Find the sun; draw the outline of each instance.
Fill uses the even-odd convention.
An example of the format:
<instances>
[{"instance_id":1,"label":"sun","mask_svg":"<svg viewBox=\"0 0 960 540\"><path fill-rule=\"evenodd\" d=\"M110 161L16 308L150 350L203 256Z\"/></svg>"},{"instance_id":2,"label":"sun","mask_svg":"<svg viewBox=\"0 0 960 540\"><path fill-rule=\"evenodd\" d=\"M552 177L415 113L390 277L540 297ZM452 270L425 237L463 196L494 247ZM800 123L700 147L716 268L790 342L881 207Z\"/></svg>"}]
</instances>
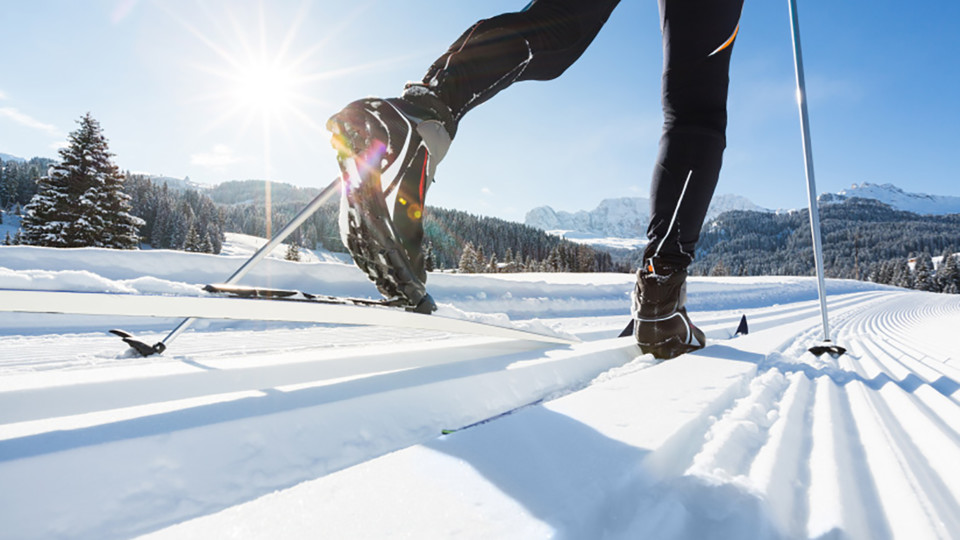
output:
<instances>
[{"instance_id":1,"label":"sun","mask_svg":"<svg viewBox=\"0 0 960 540\"><path fill-rule=\"evenodd\" d=\"M331 70L325 65L331 56L326 39L305 38L302 30L311 4L306 0L292 12L289 4L268 7L262 0L236 1L232 0L214 1L197 15L187 17L170 7L163 5L163 10L203 47L185 61L184 65L197 71L190 84L194 91L189 101L203 105L197 120L200 131L209 133L226 130L242 137L250 132L260 134L265 151L269 151L270 140L275 132L286 133L293 141L305 139L304 134L323 132L323 127L315 120L316 110L327 105L318 97L322 94L318 82L329 77Z\"/></svg>"},{"instance_id":2,"label":"sun","mask_svg":"<svg viewBox=\"0 0 960 540\"><path fill-rule=\"evenodd\" d=\"M231 89L227 92L237 109L269 116L278 116L287 111L295 110L303 100L302 88L303 75L298 73L293 65L285 65L272 61L253 59L237 66L236 70L229 78Z\"/></svg>"}]
</instances>

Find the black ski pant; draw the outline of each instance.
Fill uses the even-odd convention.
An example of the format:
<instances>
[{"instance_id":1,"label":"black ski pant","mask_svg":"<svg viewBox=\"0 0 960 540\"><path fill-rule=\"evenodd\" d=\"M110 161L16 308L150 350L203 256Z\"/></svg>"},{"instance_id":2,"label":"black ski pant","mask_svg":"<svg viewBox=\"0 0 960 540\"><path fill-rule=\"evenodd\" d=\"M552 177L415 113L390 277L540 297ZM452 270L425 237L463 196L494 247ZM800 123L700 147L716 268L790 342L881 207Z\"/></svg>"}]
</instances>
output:
<instances>
[{"instance_id":1,"label":"black ski pant","mask_svg":"<svg viewBox=\"0 0 960 540\"><path fill-rule=\"evenodd\" d=\"M702 224L717 182L725 146L726 108L730 57L739 22L743 0L658 0L663 38L664 65L662 87L664 127L651 185L651 215L645 259L654 258L665 264L684 267L692 261ZM534 0L520 12L504 14L475 23L430 68L422 81L436 92L459 120L465 113L517 81L556 79L584 53L620 0Z\"/></svg>"}]
</instances>

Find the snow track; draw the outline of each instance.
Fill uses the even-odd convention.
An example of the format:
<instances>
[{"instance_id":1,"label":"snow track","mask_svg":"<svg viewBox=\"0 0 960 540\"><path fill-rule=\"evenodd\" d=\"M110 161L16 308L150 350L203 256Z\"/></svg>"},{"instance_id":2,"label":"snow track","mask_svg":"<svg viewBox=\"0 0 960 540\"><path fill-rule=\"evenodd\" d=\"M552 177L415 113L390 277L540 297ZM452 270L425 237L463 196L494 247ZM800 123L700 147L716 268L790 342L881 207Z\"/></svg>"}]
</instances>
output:
<instances>
[{"instance_id":1,"label":"snow track","mask_svg":"<svg viewBox=\"0 0 960 540\"><path fill-rule=\"evenodd\" d=\"M299 535L320 527L343 536L404 537L411 529L420 537L584 538L952 538L960 533L960 386L948 343L916 338L931 326L960 327L960 303L953 297L915 293L866 292L830 300L838 342L850 350L842 358L814 357L804 350L819 339L819 313L807 303L777 306L748 314L756 332L662 364L636 364L607 373L584 390L471 429L388 455L262 499L160 532L156 537L203 536L248 515L246 534L264 538L277 528ZM323 500L324 507L308 519L286 509L296 500ZM351 510L359 499L379 509L376 519L359 521ZM703 314L698 319L719 328L737 319L731 314ZM336 493L350 493L346 501L337 499Z\"/></svg>"},{"instance_id":2,"label":"snow track","mask_svg":"<svg viewBox=\"0 0 960 540\"><path fill-rule=\"evenodd\" d=\"M951 333L960 327L958 298L831 280L830 314L836 342L849 350L842 358L812 357L806 349L821 339L814 280L806 278L726 278L691 281L691 314L711 339L709 348L663 363L640 355L629 339L611 339L624 325L630 276L531 276L513 277L437 276L438 301L521 319L545 302L543 324L584 339L575 346L548 346L426 331L317 325L202 322L164 356L145 359L126 354L117 340L88 330L112 326L90 318L53 318L49 328L22 317L0 339L0 538L123 538L144 534L159 538L400 537L435 538L948 538L960 536L960 361ZM139 330L148 341L161 336L167 325L154 321ZM729 339L743 312L749 317L750 335ZM578 279L596 279L596 287L575 286ZM94 275L97 283L130 277ZM36 274L17 270L16 280Z\"/></svg>"}]
</instances>

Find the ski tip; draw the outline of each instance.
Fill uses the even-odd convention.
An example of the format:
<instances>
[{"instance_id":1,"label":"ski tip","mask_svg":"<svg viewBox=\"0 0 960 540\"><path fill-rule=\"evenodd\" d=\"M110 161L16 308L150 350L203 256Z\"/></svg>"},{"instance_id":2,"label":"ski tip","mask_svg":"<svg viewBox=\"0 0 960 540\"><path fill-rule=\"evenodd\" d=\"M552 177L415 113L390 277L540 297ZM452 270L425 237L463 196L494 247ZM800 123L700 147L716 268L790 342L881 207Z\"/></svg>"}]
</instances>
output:
<instances>
[{"instance_id":1,"label":"ski tip","mask_svg":"<svg viewBox=\"0 0 960 540\"><path fill-rule=\"evenodd\" d=\"M828 340L807 349L813 354L818 357L822 356L824 354L828 354L835 358L840 356L846 353L846 349Z\"/></svg>"}]
</instances>

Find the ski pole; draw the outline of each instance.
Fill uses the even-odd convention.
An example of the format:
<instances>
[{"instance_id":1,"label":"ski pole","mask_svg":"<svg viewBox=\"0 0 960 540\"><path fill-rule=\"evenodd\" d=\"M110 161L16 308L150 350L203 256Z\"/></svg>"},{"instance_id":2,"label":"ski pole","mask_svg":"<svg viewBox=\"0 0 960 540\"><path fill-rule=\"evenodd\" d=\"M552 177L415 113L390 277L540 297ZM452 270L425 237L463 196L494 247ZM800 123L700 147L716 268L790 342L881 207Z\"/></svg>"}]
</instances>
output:
<instances>
[{"instance_id":1,"label":"ski pole","mask_svg":"<svg viewBox=\"0 0 960 540\"><path fill-rule=\"evenodd\" d=\"M823 328L823 344L813 347L809 350L818 356L826 352L841 354L846 351L841 347L831 344L827 309L819 213L817 202L817 194L815 182L805 85L796 0L788 0L790 12L797 86L796 92L799 109L807 186L808 204L818 288L818 292Z\"/></svg>"},{"instance_id":2,"label":"ski pole","mask_svg":"<svg viewBox=\"0 0 960 540\"><path fill-rule=\"evenodd\" d=\"M236 283L241 279L256 265L311 216L337 191L341 179L337 177L325 188L302 210L264 245L260 248L223 283L230 285ZM196 318L188 317L182 321L161 341L152 346L134 339L128 334L124 335L114 332L124 338L124 341L144 356L162 353L170 343L193 324Z\"/></svg>"}]
</instances>

